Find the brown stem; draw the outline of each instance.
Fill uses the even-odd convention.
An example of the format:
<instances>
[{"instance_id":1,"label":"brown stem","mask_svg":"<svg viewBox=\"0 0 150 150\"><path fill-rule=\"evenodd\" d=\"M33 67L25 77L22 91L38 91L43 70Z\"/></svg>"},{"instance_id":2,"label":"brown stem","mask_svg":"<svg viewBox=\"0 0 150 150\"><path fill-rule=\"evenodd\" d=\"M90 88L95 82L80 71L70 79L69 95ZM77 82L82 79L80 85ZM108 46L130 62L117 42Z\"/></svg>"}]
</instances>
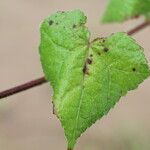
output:
<instances>
[{"instance_id":1,"label":"brown stem","mask_svg":"<svg viewBox=\"0 0 150 150\"><path fill-rule=\"evenodd\" d=\"M0 99L3 98L13 95L22 91L24 91L33 87L38 86L42 84L47 82L44 77L43 77L36 79L23 84L9 89L4 91L0 92Z\"/></svg>"},{"instance_id":2,"label":"brown stem","mask_svg":"<svg viewBox=\"0 0 150 150\"><path fill-rule=\"evenodd\" d=\"M150 25L150 21L146 21L148 22L145 22L141 24L127 32L129 34L127 35L132 35L136 33L149 25Z\"/></svg>"},{"instance_id":3,"label":"brown stem","mask_svg":"<svg viewBox=\"0 0 150 150\"><path fill-rule=\"evenodd\" d=\"M5 91L0 92L0 99L13 95L22 91L24 91L33 87L35 87L47 82L45 78L43 77L36 79L23 84L9 89L7 90L3 90ZM128 35L132 35L136 33L149 25L150 25L150 21L148 22L148 21L141 24L127 32Z\"/></svg>"}]
</instances>

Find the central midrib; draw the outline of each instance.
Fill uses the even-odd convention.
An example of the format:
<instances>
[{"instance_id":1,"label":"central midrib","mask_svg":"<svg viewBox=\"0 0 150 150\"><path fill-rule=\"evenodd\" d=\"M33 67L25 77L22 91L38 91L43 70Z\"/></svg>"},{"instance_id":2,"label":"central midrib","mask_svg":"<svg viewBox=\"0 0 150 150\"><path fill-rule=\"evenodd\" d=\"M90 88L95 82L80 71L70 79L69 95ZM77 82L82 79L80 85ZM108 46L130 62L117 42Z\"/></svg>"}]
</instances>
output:
<instances>
[{"instance_id":1,"label":"central midrib","mask_svg":"<svg viewBox=\"0 0 150 150\"><path fill-rule=\"evenodd\" d=\"M81 93L79 98L79 102L77 114L75 126L74 131L74 135L73 133L74 137L75 139L76 134L76 130L78 126L78 121L81 108L82 103L82 99L84 90L84 84L85 78L85 74L83 71L83 78L81 84ZM83 68L85 64L86 66L86 61L89 55L90 49L90 44L88 44L87 49L88 49L86 54L83 66Z\"/></svg>"}]
</instances>

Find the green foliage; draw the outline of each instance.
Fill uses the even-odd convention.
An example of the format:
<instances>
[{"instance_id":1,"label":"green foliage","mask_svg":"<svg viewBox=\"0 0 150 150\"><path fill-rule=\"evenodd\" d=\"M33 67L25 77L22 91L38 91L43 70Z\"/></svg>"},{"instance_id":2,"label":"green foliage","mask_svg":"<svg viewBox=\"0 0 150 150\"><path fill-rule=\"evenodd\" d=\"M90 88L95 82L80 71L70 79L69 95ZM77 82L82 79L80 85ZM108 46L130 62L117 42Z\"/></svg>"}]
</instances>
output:
<instances>
[{"instance_id":1,"label":"green foliage","mask_svg":"<svg viewBox=\"0 0 150 150\"><path fill-rule=\"evenodd\" d=\"M144 56L143 49L130 37L124 33L116 33L107 38L98 38L91 42L89 42L90 34L88 30L85 26L86 18L82 12L78 10L67 12L58 12L45 19L41 26L41 34L40 53L42 66L46 79L50 81L54 91L53 101L55 113L61 122L63 128L68 142L68 150L73 149L77 139L84 131L104 115L117 103L121 96L125 95L127 91L135 89L145 79L150 75L150 70L147 64L147 62Z\"/></svg>"},{"instance_id":2,"label":"green foliage","mask_svg":"<svg viewBox=\"0 0 150 150\"><path fill-rule=\"evenodd\" d=\"M150 21L150 12L145 15L147 20Z\"/></svg>"},{"instance_id":3,"label":"green foliage","mask_svg":"<svg viewBox=\"0 0 150 150\"><path fill-rule=\"evenodd\" d=\"M148 20L150 17L148 17L150 12L150 0L109 0L109 3L103 17L103 22L121 22L127 19L141 15L145 15Z\"/></svg>"}]
</instances>

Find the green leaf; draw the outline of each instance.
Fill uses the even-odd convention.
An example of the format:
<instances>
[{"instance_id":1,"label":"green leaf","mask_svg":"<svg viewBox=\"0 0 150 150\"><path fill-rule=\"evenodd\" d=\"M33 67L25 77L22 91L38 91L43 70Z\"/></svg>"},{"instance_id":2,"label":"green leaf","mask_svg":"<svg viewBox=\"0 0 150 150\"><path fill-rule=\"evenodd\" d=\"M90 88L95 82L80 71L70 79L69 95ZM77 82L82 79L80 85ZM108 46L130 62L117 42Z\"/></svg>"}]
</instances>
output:
<instances>
[{"instance_id":1,"label":"green leaf","mask_svg":"<svg viewBox=\"0 0 150 150\"><path fill-rule=\"evenodd\" d=\"M109 3L103 17L102 21L105 22L121 22L130 18L135 17L140 15L144 15L147 16L150 11L150 0L109 0Z\"/></svg>"},{"instance_id":2,"label":"green leaf","mask_svg":"<svg viewBox=\"0 0 150 150\"><path fill-rule=\"evenodd\" d=\"M145 15L147 20L150 21L150 12Z\"/></svg>"},{"instance_id":3,"label":"green leaf","mask_svg":"<svg viewBox=\"0 0 150 150\"><path fill-rule=\"evenodd\" d=\"M53 101L55 113L61 122L63 128L68 142L68 150L73 149L77 139L84 131L109 111L121 97L127 93L127 91L137 88L140 83L150 75L150 70L147 64L147 62L144 56L143 49L130 37L124 33L116 33L107 38L98 38L90 43L89 41L90 35L88 30L85 26L86 18L82 12L78 10L67 12L58 12L45 19L41 26L41 36L40 53L42 66L46 79L50 81L54 91Z\"/></svg>"}]
</instances>

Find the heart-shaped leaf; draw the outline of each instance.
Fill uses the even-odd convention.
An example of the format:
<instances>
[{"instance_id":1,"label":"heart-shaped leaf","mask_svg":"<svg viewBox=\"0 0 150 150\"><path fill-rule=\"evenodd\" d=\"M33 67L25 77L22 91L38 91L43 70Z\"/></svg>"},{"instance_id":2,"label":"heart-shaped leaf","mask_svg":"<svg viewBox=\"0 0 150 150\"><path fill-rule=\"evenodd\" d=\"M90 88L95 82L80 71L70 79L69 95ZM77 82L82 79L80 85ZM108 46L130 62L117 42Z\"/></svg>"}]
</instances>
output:
<instances>
[{"instance_id":1,"label":"heart-shaped leaf","mask_svg":"<svg viewBox=\"0 0 150 150\"><path fill-rule=\"evenodd\" d=\"M42 65L46 79L50 81L54 91L53 100L55 113L60 120L65 132L68 142L68 150L73 149L77 139L84 131L104 115L117 103L121 96L125 95L127 91L135 89L140 83L150 75L150 71L143 53L143 49L138 45L136 44L134 40L124 33L116 33L107 38L98 38L90 43L89 40L90 35L88 30L85 26L86 18L82 12L78 10L67 12L58 12L44 20L41 26L41 37L40 52Z\"/></svg>"},{"instance_id":2,"label":"heart-shaped leaf","mask_svg":"<svg viewBox=\"0 0 150 150\"><path fill-rule=\"evenodd\" d=\"M147 19L150 19L149 15L150 11L150 0L109 0L109 3L103 17L103 22L119 22L123 21L132 17L135 17L141 15L145 15Z\"/></svg>"}]
</instances>

